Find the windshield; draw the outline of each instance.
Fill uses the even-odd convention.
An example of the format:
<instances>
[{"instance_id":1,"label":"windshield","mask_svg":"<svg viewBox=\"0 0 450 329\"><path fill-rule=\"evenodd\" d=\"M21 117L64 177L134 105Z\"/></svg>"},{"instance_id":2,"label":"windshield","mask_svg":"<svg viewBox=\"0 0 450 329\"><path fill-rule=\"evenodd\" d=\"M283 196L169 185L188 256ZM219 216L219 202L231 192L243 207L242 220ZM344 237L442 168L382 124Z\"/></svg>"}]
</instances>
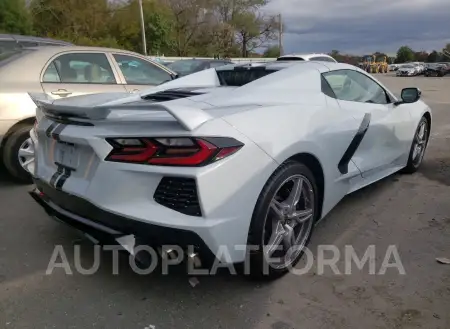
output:
<instances>
[{"instance_id":1,"label":"windshield","mask_svg":"<svg viewBox=\"0 0 450 329\"><path fill-rule=\"evenodd\" d=\"M196 60L181 60L171 63L166 65L166 66L180 75L185 75L193 73L198 71L201 70L202 64L203 66L204 61Z\"/></svg>"}]
</instances>

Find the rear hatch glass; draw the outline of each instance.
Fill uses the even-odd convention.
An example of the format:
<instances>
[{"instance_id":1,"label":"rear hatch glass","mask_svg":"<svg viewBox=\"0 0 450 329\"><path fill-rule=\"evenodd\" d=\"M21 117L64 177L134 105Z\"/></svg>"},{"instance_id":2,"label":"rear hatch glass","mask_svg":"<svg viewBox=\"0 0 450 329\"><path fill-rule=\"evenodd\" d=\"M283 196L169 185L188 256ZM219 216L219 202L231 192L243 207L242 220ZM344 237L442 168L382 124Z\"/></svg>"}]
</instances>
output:
<instances>
[{"instance_id":1,"label":"rear hatch glass","mask_svg":"<svg viewBox=\"0 0 450 329\"><path fill-rule=\"evenodd\" d=\"M277 71L278 70L273 70L267 69L263 67L245 68L236 67L234 70L218 70L217 73L221 86L228 86L239 87L261 78Z\"/></svg>"},{"instance_id":2,"label":"rear hatch glass","mask_svg":"<svg viewBox=\"0 0 450 329\"><path fill-rule=\"evenodd\" d=\"M281 57L277 58L277 61L304 61L304 59L300 57L294 56L288 56L284 57Z\"/></svg>"}]
</instances>

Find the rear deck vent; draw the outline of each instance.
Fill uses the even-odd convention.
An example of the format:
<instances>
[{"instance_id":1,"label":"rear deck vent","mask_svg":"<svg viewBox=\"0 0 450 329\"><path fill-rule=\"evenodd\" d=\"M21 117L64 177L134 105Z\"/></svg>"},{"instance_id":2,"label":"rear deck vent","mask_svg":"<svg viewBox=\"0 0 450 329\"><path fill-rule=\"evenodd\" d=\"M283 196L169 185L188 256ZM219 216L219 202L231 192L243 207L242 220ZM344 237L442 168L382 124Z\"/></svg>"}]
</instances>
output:
<instances>
[{"instance_id":1,"label":"rear deck vent","mask_svg":"<svg viewBox=\"0 0 450 329\"><path fill-rule=\"evenodd\" d=\"M156 102L160 102L173 100L195 96L203 94L203 93L186 90L174 89L170 90L166 90L152 94L146 95L142 97L142 99L155 101Z\"/></svg>"}]
</instances>

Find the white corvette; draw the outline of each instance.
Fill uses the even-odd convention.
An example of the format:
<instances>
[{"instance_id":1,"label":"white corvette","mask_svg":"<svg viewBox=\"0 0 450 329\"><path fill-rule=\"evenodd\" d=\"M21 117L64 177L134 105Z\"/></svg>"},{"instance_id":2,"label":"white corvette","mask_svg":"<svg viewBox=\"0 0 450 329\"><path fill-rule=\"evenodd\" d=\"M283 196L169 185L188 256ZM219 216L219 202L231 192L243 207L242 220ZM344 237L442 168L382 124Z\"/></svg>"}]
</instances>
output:
<instances>
[{"instance_id":1,"label":"white corvette","mask_svg":"<svg viewBox=\"0 0 450 329\"><path fill-rule=\"evenodd\" d=\"M36 148L35 165L32 169L36 188L30 195L51 215L93 236L118 238L131 235L150 244L164 245L193 246L202 259L212 258L227 263L240 263L250 259L250 275L276 277L287 272L299 259L317 221L321 219L346 195L398 171L414 173L422 162L431 129L431 110L420 98L420 91L415 88L404 89L400 100L377 80L354 66L328 62L276 62L233 65L203 71L166 83L141 94L99 94L47 101L44 95L32 95L38 107L39 121L31 135Z\"/></svg>"}]
</instances>

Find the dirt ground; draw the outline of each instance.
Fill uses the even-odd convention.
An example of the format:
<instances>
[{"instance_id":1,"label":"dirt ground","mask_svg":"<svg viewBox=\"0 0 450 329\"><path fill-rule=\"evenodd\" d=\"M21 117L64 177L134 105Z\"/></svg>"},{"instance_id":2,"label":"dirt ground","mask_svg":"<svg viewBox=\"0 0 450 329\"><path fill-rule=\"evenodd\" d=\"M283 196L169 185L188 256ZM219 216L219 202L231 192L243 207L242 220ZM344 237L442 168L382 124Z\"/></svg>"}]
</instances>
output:
<instances>
[{"instance_id":1,"label":"dirt ground","mask_svg":"<svg viewBox=\"0 0 450 329\"><path fill-rule=\"evenodd\" d=\"M379 79L399 94L402 87L417 86L423 91L423 97L433 109L434 120L430 145L420 172L411 176L395 175L345 198L317 227L309 249L314 252L319 244L335 244L344 255L345 245L351 245L360 258L370 245L376 246L375 274L367 266L360 270L353 266L351 275L344 274L346 265L344 257L337 262L338 275L329 269L319 276L317 267L301 276L291 274L271 284L258 284L225 274L212 277L200 277L198 286L192 287L184 274L139 276L121 259L118 276L111 274L111 261L108 253L102 253L101 269L93 275L66 275L62 269L56 269L50 276L45 273L55 245L63 245L70 262L73 266L73 245L79 243L77 234L61 224L51 221L26 193L30 187L16 185L0 177L0 328L29 329L53 328L62 329L76 328L135 329L221 328L246 329L376 329L413 329L450 329L450 265L438 264L436 257L450 257L450 78L397 78L387 74ZM384 275L379 274L388 246L395 246L406 274L400 274L397 268L388 268ZM87 267L92 263L93 247L86 242L81 242L83 265Z\"/></svg>"}]
</instances>

